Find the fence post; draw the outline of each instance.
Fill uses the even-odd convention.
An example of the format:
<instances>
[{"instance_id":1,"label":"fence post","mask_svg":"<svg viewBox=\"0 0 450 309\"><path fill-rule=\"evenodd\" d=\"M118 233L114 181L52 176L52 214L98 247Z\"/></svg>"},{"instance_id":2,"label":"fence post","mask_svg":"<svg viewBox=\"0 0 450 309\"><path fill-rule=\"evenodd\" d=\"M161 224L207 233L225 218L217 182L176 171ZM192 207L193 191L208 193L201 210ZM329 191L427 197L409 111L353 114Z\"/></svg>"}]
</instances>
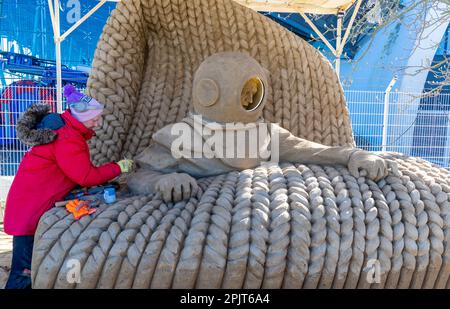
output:
<instances>
[{"instance_id":1,"label":"fence post","mask_svg":"<svg viewBox=\"0 0 450 309\"><path fill-rule=\"evenodd\" d=\"M387 141L387 129L388 125L389 107L389 95L393 87L397 80L397 75L394 75L388 86L385 91L384 100L384 113L383 123L382 144L382 152L386 151Z\"/></svg>"}]
</instances>

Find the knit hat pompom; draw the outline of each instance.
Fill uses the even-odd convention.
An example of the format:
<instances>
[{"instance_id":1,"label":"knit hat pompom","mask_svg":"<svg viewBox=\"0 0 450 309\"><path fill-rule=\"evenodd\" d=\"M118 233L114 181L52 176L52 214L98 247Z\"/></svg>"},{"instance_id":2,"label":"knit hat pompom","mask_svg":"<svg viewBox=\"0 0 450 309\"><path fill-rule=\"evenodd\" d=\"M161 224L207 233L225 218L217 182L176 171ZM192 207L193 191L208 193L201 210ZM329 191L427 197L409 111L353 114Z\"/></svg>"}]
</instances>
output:
<instances>
[{"instance_id":1,"label":"knit hat pompom","mask_svg":"<svg viewBox=\"0 0 450 309\"><path fill-rule=\"evenodd\" d=\"M76 90L75 86L74 86L70 84L69 84L64 87L64 95L65 97L69 97L72 93L76 92Z\"/></svg>"},{"instance_id":2,"label":"knit hat pompom","mask_svg":"<svg viewBox=\"0 0 450 309\"><path fill-rule=\"evenodd\" d=\"M76 90L76 88L72 85L69 84L64 87L64 95L66 98L67 105L68 104L75 102L79 102L82 97L85 96L84 94Z\"/></svg>"}]
</instances>

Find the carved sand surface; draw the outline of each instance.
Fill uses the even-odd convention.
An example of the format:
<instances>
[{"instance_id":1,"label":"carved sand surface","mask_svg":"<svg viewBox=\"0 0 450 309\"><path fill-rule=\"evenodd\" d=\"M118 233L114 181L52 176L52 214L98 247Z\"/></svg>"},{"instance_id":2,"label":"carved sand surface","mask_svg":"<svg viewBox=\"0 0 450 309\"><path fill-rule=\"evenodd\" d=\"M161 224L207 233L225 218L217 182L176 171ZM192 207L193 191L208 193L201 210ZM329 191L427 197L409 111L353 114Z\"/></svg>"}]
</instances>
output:
<instances>
[{"instance_id":1,"label":"carved sand surface","mask_svg":"<svg viewBox=\"0 0 450 309\"><path fill-rule=\"evenodd\" d=\"M3 228L3 219L0 212L0 289L3 289L6 284L9 275L11 263L12 255L12 236L5 234Z\"/></svg>"},{"instance_id":2,"label":"carved sand surface","mask_svg":"<svg viewBox=\"0 0 450 309\"><path fill-rule=\"evenodd\" d=\"M450 270L449 255L450 174L421 160L393 155L403 177L390 176L377 183L362 177L355 179L344 167L282 164L231 173L199 180L202 190L196 198L174 204L166 204L157 196L138 196L120 200L111 206L104 205L92 216L86 216L77 222L62 208L54 208L44 215L37 230L33 260L33 284L35 288L370 288L447 288ZM71 283L67 279L71 259L76 259L81 265L80 283ZM374 260L379 268L379 283L370 280Z\"/></svg>"},{"instance_id":3,"label":"carved sand surface","mask_svg":"<svg viewBox=\"0 0 450 309\"><path fill-rule=\"evenodd\" d=\"M32 270L33 288L441 288L449 288L450 173L423 160L395 154L382 154L398 163L400 176L390 175L377 183L365 177L354 178L345 167L292 164L269 165L197 180L201 189L196 196L178 203L164 203L159 195L141 195L124 198L111 205L101 205L98 211L77 221L63 208L53 208L41 218L36 234ZM354 145L349 115L339 80L327 60L307 43L263 16L229 0L143 0L125 1L119 3L106 24L98 44L87 90L88 94L106 104L102 127L90 145L94 162L99 163L133 157L149 145L152 134L166 125L180 121L190 109L193 75L200 63L215 52L240 51L249 54L268 70L268 101L262 113L266 121L277 123L299 137L327 145ZM80 281L71 280L75 261L79 267Z\"/></svg>"}]
</instances>

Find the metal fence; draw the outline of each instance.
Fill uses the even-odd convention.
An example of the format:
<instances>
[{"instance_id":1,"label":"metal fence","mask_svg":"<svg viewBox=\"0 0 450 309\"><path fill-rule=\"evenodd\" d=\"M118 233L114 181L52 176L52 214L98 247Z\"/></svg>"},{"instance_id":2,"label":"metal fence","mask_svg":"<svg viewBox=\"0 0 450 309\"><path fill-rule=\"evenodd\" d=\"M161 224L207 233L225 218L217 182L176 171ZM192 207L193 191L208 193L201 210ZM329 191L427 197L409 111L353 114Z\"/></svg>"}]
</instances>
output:
<instances>
[{"instance_id":1,"label":"metal fence","mask_svg":"<svg viewBox=\"0 0 450 309\"><path fill-rule=\"evenodd\" d=\"M362 91L346 90L345 93L351 117L355 140L358 147L373 151L381 151L384 146L387 151L393 151L424 158L445 168L449 168L450 162L450 136L449 127L450 94L442 94L432 97L424 97L417 93L410 93L392 92L387 97L383 91ZM1 90L0 105L0 176L13 176L16 172L22 158L28 147L20 142L16 136L15 127L19 115L31 105L38 102L49 104L56 110L56 89L32 84L13 84Z\"/></svg>"},{"instance_id":2,"label":"metal fence","mask_svg":"<svg viewBox=\"0 0 450 309\"><path fill-rule=\"evenodd\" d=\"M448 169L450 165L450 133L449 128L450 94L446 93L433 96L425 96L420 93L390 92L386 97L383 91L353 91L349 90L345 92L353 127L354 137L358 146L364 149L375 151L383 150L403 153L413 156L420 157Z\"/></svg>"},{"instance_id":3,"label":"metal fence","mask_svg":"<svg viewBox=\"0 0 450 309\"><path fill-rule=\"evenodd\" d=\"M52 87L40 86L37 82L30 80L24 80L12 84L0 90L0 176L14 176L17 170L23 156L29 147L18 140L15 128L20 115L23 112L29 107L36 103L50 104L52 112L56 112L56 88Z\"/></svg>"}]
</instances>

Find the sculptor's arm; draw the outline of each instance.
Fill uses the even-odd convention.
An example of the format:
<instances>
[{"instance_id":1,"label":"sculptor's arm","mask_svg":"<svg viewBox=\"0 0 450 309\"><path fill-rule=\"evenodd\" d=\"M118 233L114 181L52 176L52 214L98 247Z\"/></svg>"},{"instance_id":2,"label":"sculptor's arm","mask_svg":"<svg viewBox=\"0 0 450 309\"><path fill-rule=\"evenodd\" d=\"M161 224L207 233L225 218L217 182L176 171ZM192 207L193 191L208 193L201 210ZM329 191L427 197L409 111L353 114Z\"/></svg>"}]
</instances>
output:
<instances>
[{"instance_id":1,"label":"sculptor's arm","mask_svg":"<svg viewBox=\"0 0 450 309\"><path fill-rule=\"evenodd\" d=\"M375 154L357 148L347 147L336 147L328 146L306 140L292 135L289 131L277 126L279 130L279 155L280 161L285 161L306 164L316 164L331 165L338 164L347 166L351 174L356 177L360 176L359 170L363 169L367 171L367 176L376 181L388 175L388 167L392 167L396 171L395 163L387 161Z\"/></svg>"}]
</instances>

